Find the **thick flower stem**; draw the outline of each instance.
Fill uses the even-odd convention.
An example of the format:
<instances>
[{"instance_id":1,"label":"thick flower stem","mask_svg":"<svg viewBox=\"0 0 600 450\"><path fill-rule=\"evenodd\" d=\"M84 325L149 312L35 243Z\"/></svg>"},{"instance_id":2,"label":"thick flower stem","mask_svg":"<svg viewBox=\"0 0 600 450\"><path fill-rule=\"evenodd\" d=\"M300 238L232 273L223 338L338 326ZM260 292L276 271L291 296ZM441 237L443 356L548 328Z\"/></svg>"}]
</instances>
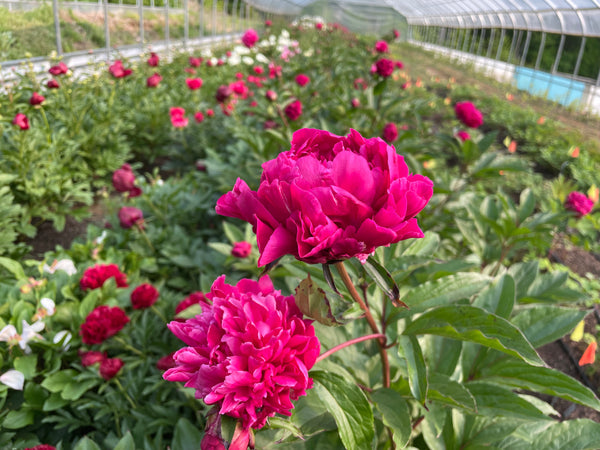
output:
<instances>
[{"instance_id":1,"label":"thick flower stem","mask_svg":"<svg viewBox=\"0 0 600 450\"><path fill-rule=\"evenodd\" d=\"M343 262L337 262L335 266L351 296L359 305L364 312L367 322L375 334L380 334L379 329L369 309L358 293L343 264ZM385 348L386 340L384 334L382 338L378 338L380 357L381 355L383 379L383 384L386 388L390 387L390 369L388 356Z\"/></svg>"},{"instance_id":2,"label":"thick flower stem","mask_svg":"<svg viewBox=\"0 0 600 450\"><path fill-rule=\"evenodd\" d=\"M382 334L371 334L353 339L352 339L336 346L325 352L318 357L316 361L317 363L326 358L332 354L342 349L354 344L368 340L373 339L381 339L386 337Z\"/></svg>"}]
</instances>

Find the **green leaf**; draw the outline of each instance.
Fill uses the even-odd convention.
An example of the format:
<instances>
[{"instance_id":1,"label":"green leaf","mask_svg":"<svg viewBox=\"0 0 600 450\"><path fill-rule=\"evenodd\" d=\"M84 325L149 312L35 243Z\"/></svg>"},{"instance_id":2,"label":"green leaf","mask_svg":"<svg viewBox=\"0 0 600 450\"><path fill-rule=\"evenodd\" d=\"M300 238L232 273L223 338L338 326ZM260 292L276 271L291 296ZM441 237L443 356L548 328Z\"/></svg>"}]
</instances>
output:
<instances>
[{"instance_id":1,"label":"green leaf","mask_svg":"<svg viewBox=\"0 0 600 450\"><path fill-rule=\"evenodd\" d=\"M536 277L539 269L538 260L532 260L525 263L521 263L513 264L508 271L508 272L513 278L516 284L516 300L518 301L525 296L530 285L532 284Z\"/></svg>"},{"instance_id":2,"label":"green leaf","mask_svg":"<svg viewBox=\"0 0 600 450\"><path fill-rule=\"evenodd\" d=\"M402 257L407 256L429 256L433 255L438 248L440 243L440 238L438 234L434 232L428 231L424 233L424 237L420 239L415 239L407 249L402 253Z\"/></svg>"},{"instance_id":3,"label":"green leaf","mask_svg":"<svg viewBox=\"0 0 600 450\"><path fill-rule=\"evenodd\" d=\"M481 138L477 144L481 153L485 153L489 148L495 141L498 134L498 130L494 131L493 131L486 134Z\"/></svg>"},{"instance_id":4,"label":"green leaf","mask_svg":"<svg viewBox=\"0 0 600 450\"><path fill-rule=\"evenodd\" d=\"M27 356L19 357L15 358L14 363L14 368L24 374L26 380L33 378L36 374L37 359L37 355L29 355Z\"/></svg>"},{"instance_id":5,"label":"green leaf","mask_svg":"<svg viewBox=\"0 0 600 450\"><path fill-rule=\"evenodd\" d=\"M403 334L407 335L432 334L460 340L474 342L500 351L524 360L533 365L543 365L543 361L539 357L531 345L519 330L506 320L479 308L466 305L451 305L434 309L423 314L407 326Z\"/></svg>"},{"instance_id":6,"label":"green leaf","mask_svg":"<svg viewBox=\"0 0 600 450\"><path fill-rule=\"evenodd\" d=\"M384 78L384 79L375 85L373 89L373 94L376 96L381 95L384 91L387 84L387 78Z\"/></svg>"},{"instance_id":7,"label":"green leaf","mask_svg":"<svg viewBox=\"0 0 600 450\"><path fill-rule=\"evenodd\" d=\"M303 437L302 433L299 428L292 423L288 420L275 416L277 417L272 417L268 419L268 424L269 428L276 429L284 429L297 438L302 439Z\"/></svg>"},{"instance_id":8,"label":"green leaf","mask_svg":"<svg viewBox=\"0 0 600 450\"><path fill-rule=\"evenodd\" d=\"M187 419L182 417L176 423L171 447L175 450L197 450L202 439L203 433L197 428Z\"/></svg>"},{"instance_id":9,"label":"green leaf","mask_svg":"<svg viewBox=\"0 0 600 450\"><path fill-rule=\"evenodd\" d=\"M464 409L472 413L476 413L476 405L475 400L468 389L462 384L449 378L448 376L437 372L429 373L428 399L446 404L452 407Z\"/></svg>"},{"instance_id":10,"label":"green leaf","mask_svg":"<svg viewBox=\"0 0 600 450\"><path fill-rule=\"evenodd\" d=\"M308 317L314 319L324 325L329 326L340 325L341 323L337 321L332 312L330 304L323 290L318 287L312 280L309 273L306 279L302 280L296 289L294 297L296 304L302 313Z\"/></svg>"},{"instance_id":11,"label":"green leaf","mask_svg":"<svg viewBox=\"0 0 600 450\"><path fill-rule=\"evenodd\" d=\"M98 384L98 379L89 379L82 381L72 381L65 386L60 395L66 400L70 400L71 401L76 400L82 396L85 392L94 386Z\"/></svg>"},{"instance_id":12,"label":"green leaf","mask_svg":"<svg viewBox=\"0 0 600 450\"><path fill-rule=\"evenodd\" d=\"M600 410L600 402L591 390L581 384L576 380L563 373L550 368L530 366L520 361L508 361L504 360L494 365L483 367L480 372L482 378L486 381L500 383L508 386L551 395Z\"/></svg>"},{"instance_id":13,"label":"green leaf","mask_svg":"<svg viewBox=\"0 0 600 450\"><path fill-rule=\"evenodd\" d=\"M14 275L16 279L20 281L22 280L26 280L27 278L21 265L16 261L9 258L4 257L0 257L0 266L2 266L12 274Z\"/></svg>"},{"instance_id":14,"label":"green leaf","mask_svg":"<svg viewBox=\"0 0 600 450\"><path fill-rule=\"evenodd\" d=\"M114 448L114 450L136 450L134 440L130 431L128 430L127 432Z\"/></svg>"},{"instance_id":15,"label":"green leaf","mask_svg":"<svg viewBox=\"0 0 600 450\"><path fill-rule=\"evenodd\" d=\"M383 423L393 431L393 440L398 448L402 448L406 446L410 438L412 429L411 422L411 417L408 405L400 393L388 388L381 388L371 394L372 399L375 403L375 406L382 416Z\"/></svg>"},{"instance_id":16,"label":"green leaf","mask_svg":"<svg viewBox=\"0 0 600 450\"><path fill-rule=\"evenodd\" d=\"M508 274L504 274L483 290L476 298L472 305L479 307L487 311L495 314L506 319L508 319L512 311L515 300L515 283L512 277Z\"/></svg>"},{"instance_id":17,"label":"green leaf","mask_svg":"<svg viewBox=\"0 0 600 450\"><path fill-rule=\"evenodd\" d=\"M530 403L520 397L516 394L509 390L492 384L476 381L478 382L470 382L465 384L475 399L477 407L478 413L486 416L519 418L529 420L553 420L544 414Z\"/></svg>"},{"instance_id":18,"label":"green leaf","mask_svg":"<svg viewBox=\"0 0 600 450\"><path fill-rule=\"evenodd\" d=\"M518 223L522 223L526 218L530 217L533 212L534 212L536 201L531 189L527 188L521 192L519 206L517 209L517 215Z\"/></svg>"},{"instance_id":19,"label":"green leaf","mask_svg":"<svg viewBox=\"0 0 600 450\"><path fill-rule=\"evenodd\" d=\"M369 255L369 257L363 266L367 272L384 294L388 296L394 306L399 307L399 306L408 307L404 302L400 300L399 289L396 283L388 271L373 257Z\"/></svg>"},{"instance_id":20,"label":"green leaf","mask_svg":"<svg viewBox=\"0 0 600 450\"><path fill-rule=\"evenodd\" d=\"M34 412L30 410L26 409L22 409L15 411L9 411L4 420L2 424L4 428L11 429L17 429L22 428L33 423L34 419Z\"/></svg>"},{"instance_id":21,"label":"green leaf","mask_svg":"<svg viewBox=\"0 0 600 450\"><path fill-rule=\"evenodd\" d=\"M426 401L427 395L427 370L420 345L416 336L399 336L398 341L398 352L399 356L405 359L407 364L409 386L413 395L418 402L422 404Z\"/></svg>"},{"instance_id":22,"label":"green leaf","mask_svg":"<svg viewBox=\"0 0 600 450\"><path fill-rule=\"evenodd\" d=\"M65 386L71 382L76 374L75 370L68 369L63 371L57 372L46 377L41 385L46 389L54 393L62 391L65 387Z\"/></svg>"},{"instance_id":23,"label":"green leaf","mask_svg":"<svg viewBox=\"0 0 600 450\"><path fill-rule=\"evenodd\" d=\"M597 450L600 439L600 424L587 419L577 419L561 422L555 422L536 435L532 437L531 445L535 444L536 450L566 449L589 450Z\"/></svg>"},{"instance_id":24,"label":"green leaf","mask_svg":"<svg viewBox=\"0 0 600 450\"><path fill-rule=\"evenodd\" d=\"M534 347L538 347L554 341L571 332L576 325L587 315L587 311L549 306L542 305L523 310L512 318L511 322L522 331L525 336Z\"/></svg>"},{"instance_id":25,"label":"green leaf","mask_svg":"<svg viewBox=\"0 0 600 450\"><path fill-rule=\"evenodd\" d=\"M229 241L233 244L239 242L244 241L245 239L244 232L235 226L225 221L222 222L224 232Z\"/></svg>"},{"instance_id":26,"label":"green leaf","mask_svg":"<svg viewBox=\"0 0 600 450\"><path fill-rule=\"evenodd\" d=\"M92 440L86 436L85 436L80 440L78 442L73 449L74 450L101 450L99 446Z\"/></svg>"},{"instance_id":27,"label":"green leaf","mask_svg":"<svg viewBox=\"0 0 600 450\"><path fill-rule=\"evenodd\" d=\"M408 293L403 297L404 302L408 305L412 312L421 311L435 306L446 305L464 298L468 298L478 292L491 281L491 277L477 273L466 272L440 278L434 281L429 281L410 289Z\"/></svg>"},{"instance_id":28,"label":"green leaf","mask_svg":"<svg viewBox=\"0 0 600 450\"><path fill-rule=\"evenodd\" d=\"M45 411L53 411L57 409L61 408L68 403L68 400L63 399L58 391L57 393L52 393L46 400L43 405L42 410Z\"/></svg>"},{"instance_id":29,"label":"green leaf","mask_svg":"<svg viewBox=\"0 0 600 450\"><path fill-rule=\"evenodd\" d=\"M96 307L98 300L102 295L101 289L94 289L89 292L84 298L79 306L79 314L82 319L85 319L90 312Z\"/></svg>"},{"instance_id":30,"label":"green leaf","mask_svg":"<svg viewBox=\"0 0 600 450\"><path fill-rule=\"evenodd\" d=\"M364 393L354 384L349 383L342 377L336 374L319 371L312 371L311 375L314 381L314 388L321 401L333 416L338 426L338 433L346 449L351 450L360 450L370 448L374 435L373 413Z\"/></svg>"}]
</instances>

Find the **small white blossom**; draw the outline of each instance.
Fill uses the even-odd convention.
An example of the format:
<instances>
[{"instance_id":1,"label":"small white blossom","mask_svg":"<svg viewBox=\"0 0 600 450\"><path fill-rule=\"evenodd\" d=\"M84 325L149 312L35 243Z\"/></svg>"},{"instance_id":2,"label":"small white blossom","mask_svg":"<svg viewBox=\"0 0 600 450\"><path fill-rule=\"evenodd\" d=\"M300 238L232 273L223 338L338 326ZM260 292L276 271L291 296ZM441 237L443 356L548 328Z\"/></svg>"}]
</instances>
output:
<instances>
[{"instance_id":1,"label":"small white blossom","mask_svg":"<svg viewBox=\"0 0 600 450\"><path fill-rule=\"evenodd\" d=\"M72 338L72 334L67 330L63 330L56 333L56 334L53 339L53 343L57 344L61 342L62 340L62 345L64 350L68 350L70 347L70 342Z\"/></svg>"},{"instance_id":2,"label":"small white blossom","mask_svg":"<svg viewBox=\"0 0 600 450\"><path fill-rule=\"evenodd\" d=\"M244 56L242 59L243 63L247 65L253 65L254 63L254 59L248 56Z\"/></svg>"},{"instance_id":3,"label":"small white blossom","mask_svg":"<svg viewBox=\"0 0 600 450\"><path fill-rule=\"evenodd\" d=\"M1 382L11 388L17 390L23 390L24 382L24 374L19 371L15 370L9 370L0 376L0 382Z\"/></svg>"},{"instance_id":4,"label":"small white blossom","mask_svg":"<svg viewBox=\"0 0 600 450\"><path fill-rule=\"evenodd\" d=\"M51 316L55 313L55 303L52 299L48 298L42 298L40 301L41 305L46 311L46 315Z\"/></svg>"},{"instance_id":5,"label":"small white blossom","mask_svg":"<svg viewBox=\"0 0 600 450\"><path fill-rule=\"evenodd\" d=\"M53 274L58 270L61 270L65 272L69 275L73 275L78 272L74 265L73 261L66 259L60 260L54 260L51 266L44 264L43 271L48 273Z\"/></svg>"}]
</instances>

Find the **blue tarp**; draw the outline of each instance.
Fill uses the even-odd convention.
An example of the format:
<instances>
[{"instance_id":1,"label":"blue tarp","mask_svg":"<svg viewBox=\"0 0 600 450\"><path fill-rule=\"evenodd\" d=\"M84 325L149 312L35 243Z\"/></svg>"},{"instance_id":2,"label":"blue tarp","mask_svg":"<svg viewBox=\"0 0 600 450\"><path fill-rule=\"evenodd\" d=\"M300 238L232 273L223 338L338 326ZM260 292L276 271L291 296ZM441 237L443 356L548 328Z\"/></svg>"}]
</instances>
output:
<instances>
[{"instance_id":1,"label":"blue tarp","mask_svg":"<svg viewBox=\"0 0 600 450\"><path fill-rule=\"evenodd\" d=\"M566 106L576 103L581 102L585 89L585 83L561 76L523 67L517 67L515 71L515 83L517 88L531 93L535 95L542 96Z\"/></svg>"}]
</instances>

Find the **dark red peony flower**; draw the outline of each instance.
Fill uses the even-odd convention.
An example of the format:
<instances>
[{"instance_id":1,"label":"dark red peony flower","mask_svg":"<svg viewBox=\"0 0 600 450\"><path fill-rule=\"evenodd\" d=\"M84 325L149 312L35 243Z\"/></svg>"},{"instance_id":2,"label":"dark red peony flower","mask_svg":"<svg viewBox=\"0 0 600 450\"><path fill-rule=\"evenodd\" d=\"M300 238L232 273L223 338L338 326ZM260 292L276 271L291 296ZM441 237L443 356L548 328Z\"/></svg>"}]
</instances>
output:
<instances>
[{"instance_id":1,"label":"dark red peony flower","mask_svg":"<svg viewBox=\"0 0 600 450\"><path fill-rule=\"evenodd\" d=\"M134 187L135 181L135 176L129 164L123 164L120 169L118 169L113 173L112 178L113 187L119 192L127 192L131 191Z\"/></svg>"},{"instance_id":2,"label":"dark red peony flower","mask_svg":"<svg viewBox=\"0 0 600 450\"><path fill-rule=\"evenodd\" d=\"M109 67L109 71L113 77L118 78L123 78L128 76L132 73L132 69L125 69L121 60L117 60L110 66Z\"/></svg>"},{"instance_id":3,"label":"dark red peony flower","mask_svg":"<svg viewBox=\"0 0 600 450\"><path fill-rule=\"evenodd\" d=\"M298 119L301 116L302 112L302 103L298 100L296 100L291 103L287 105L284 111L286 115L289 119L293 121Z\"/></svg>"},{"instance_id":4,"label":"dark red peony flower","mask_svg":"<svg viewBox=\"0 0 600 450\"><path fill-rule=\"evenodd\" d=\"M175 314L177 314L191 306L197 304L207 304L206 298L203 293L198 291L199 292L194 292L187 297L178 304L175 310Z\"/></svg>"},{"instance_id":5,"label":"dark red peony flower","mask_svg":"<svg viewBox=\"0 0 600 450\"><path fill-rule=\"evenodd\" d=\"M144 283L136 287L132 292L130 297L133 309L145 309L153 305L157 300L159 296L159 292L155 287L148 283Z\"/></svg>"},{"instance_id":6,"label":"dark red peony flower","mask_svg":"<svg viewBox=\"0 0 600 450\"><path fill-rule=\"evenodd\" d=\"M48 81L46 85L49 89L58 89L60 86L57 80L53 79L52 79Z\"/></svg>"},{"instance_id":7,"label":"dark red peony flower","mask_svg":"<svg viewBox=\"0 0 600 450\"><path fill-rule=\"evenodd\" d=\"M118 287L128 287L126 275L121 272L116 264L109 264L105 265L100 264L87 268L80 281L81 290L94 289L100 288L109 278L114 278Z\"/></svg>"},{"instance_id":8,"label":"dark red peony flower","mask_svg":"<svg viewBox=\"0 0 600 450\"><path fill-rule=\"evenodd\" d=\"M107 358L100 363L99 372L102 377L106 380L109 380L116 376L123 366L124 362L119 358Z\"/></svg>"},{"instance_id":9,"label":"dark red peony flower","mask_svg":"<svg viewBox=\"0 0 600 450\"><path fill-rule=\"evenodd\" d=\"M28 130L30 127L28 119L26 115L22 113L17 113L14 118L12 122L13 124L18 126L21 130Z\"/></svg>"},{"instance_id":10,"label":"dark red peony flower","mask_svg":"<svg viewBox=\"0 0 600 450\"><path fill-rule=\"evenodd\" d=\"M191 57L190 56L189 61L190 66L195 67L200 67L204 59L200 58Z\"/></svg>"},{"instance_id":11,"label":"dark red peony flower","mask_svg":"<svg viewBox=\"0 0 600 450\"><path fill-rule=\"evenodd\" d=\"M128 229L136 225L143 227L143 214L141 210L135 207L124 206L126 207L121 207L118 213L118 217L122 228Z\"/></svg>"},{"instance_id":12,"label":"dark red peony flower","mask_svg":"<svg viewBox=\"0 0 600 450\"><path fill-rule=\"evenodd\" d=\"M215 95L215 99L220 103L222 103L226 101L233 93L232 89L227 85L222 85L218 87L218 88Z\"/></svg>"},{"instance_id":13,"label":"dark red peony flower","mask_svg":"<svg viewBox=\"0 0 600 450\"><path fill-rule=\"evenodd\" d=\"M45 100L45 97L40 94L34 91L29 101L30 105L32 105L33 106L42 104Z\"/></svg>"},{"instance_id":14,"label":"dark red peony flower","mask_svg":"<svg viewBox=\"0 0 600 450\"><path fill-rule=\"evenodd\" d=\"M26 448L25 450L56 450L56 447L53 446L48 444L40 444L30 448Z\"/></svg>"},{"instance_id":15,"label":"dark red peony flower","mask_svg":"<svg viewBox=\"0 0 600 450\"><path fill-rule=\"evenodd\" d=\"M147 61L147 64L150 66L155 67L159 65L159 57L156 53L152 52L150 57Z\"/></svg>"},{"instance_id":16,"label":"dark red peony flower","mask_svg":"<svg viewBox=\"0 0 600 450\"><path fill-rule=\"evenodd\" d=\"M176 364L173 358L173 356L175 352L173 352L168 355L164 356L157 361L156 365L157 369L162 370L160 371L165 371L172 368L176 366Z\"/></svg>"},{"instance_id":17,"label":"dark red peony flower","mask_svg":"<svg viewBox=\"0 0 600 450\"><path fill-rule=\"evenodd\" d=\"M81 364L86 367L93 365L102 361L106 358L106 353L98 351L89 351L85 352L78 352L81 360Z\"/></svg>"},{"instance_id":18,"label":"dark red peony flower","mask_svg":"<svg viewBox=\"0 0 600 450\"><path fill-rule=\"evenodd\" d=\"M300 74L296 76L295 80L298 85L302 87L303 87L306 85L310 82L310 78L306 75L304 74Z\"/></svg>"},{"instance_id":19,"label":"dark red peony flower","mask_svg":"<svg viewBox=\"0 0 600 450\"><path fill-rule=\"evenodd\" d=\"M375 63L376 73L385 78L391 76L394 70L394 63L392 60L385 58L381 58Z\"/></svg>"},{"instance_id":20,"label":"dark red peony flower","mask_svg":"<svg viewBox=\"0 0 600 450\"><path fill-rule=\"evenodd\" d=\"M473 128L477 128L483 124L483 116L481 112L475 107L473 103L466 101L456 103L455 108L455 112L456 116L462 123L468 127Z\"/></svg>"},{"instance_id":21,"label":"dark red peony flower","mask_svg":"<svg viewBox=\"0 0 600 450\"><path fill-rule=\"evenodd\" d=\"M121 308L103 305L95 308L86 318L80 329L80 333L83 343L89 345L99 344L120 331L129 321L129 319Z\"/></svg>"},{"instance_id":22,"label":"dark red peony flower","mask_svg":"<svg viewBox=\"0 0 600 450\"><path fill-rule=\"evenodd\" d=\"M156 87L159 85L163 78L162 77L159 73L154 73L153 75L147 78L147 87L151 88Z\"/></svg>"},{"instance_id":23,"label":"dark red peony flower","mask_svg":"<svg viewBox=\"0 0 600 450\"><path fill-rule=\"evenodd\" d=\"M66 64L61 61L58 65L53 66L49 69L49 73L55 76L63 75L68 73L69 69Z\"/></svg>"}]
</instances>

